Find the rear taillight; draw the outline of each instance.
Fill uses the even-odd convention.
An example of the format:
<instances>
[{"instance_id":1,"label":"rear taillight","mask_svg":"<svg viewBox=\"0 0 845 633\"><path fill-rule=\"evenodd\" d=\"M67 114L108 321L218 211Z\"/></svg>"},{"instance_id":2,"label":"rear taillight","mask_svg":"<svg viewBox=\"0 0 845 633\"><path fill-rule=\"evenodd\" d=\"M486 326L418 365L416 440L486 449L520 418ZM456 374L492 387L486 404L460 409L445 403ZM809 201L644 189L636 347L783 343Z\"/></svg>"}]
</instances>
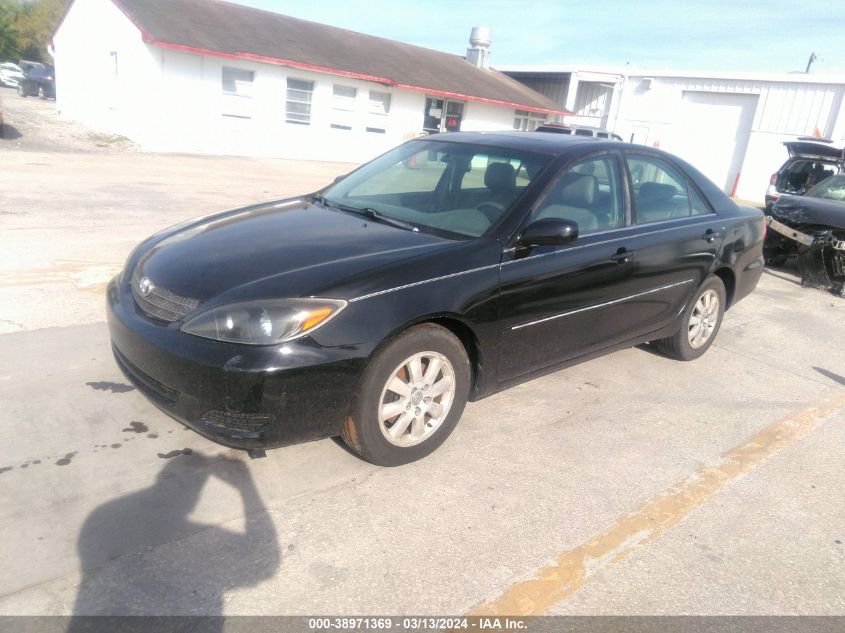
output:
<instances>
[{"instance_id":1,"label":"rear taillight","mask_svg":"<svg viewBox=\"0 0 845 633\"><path fill-rule=\"evenodd\" d=\"M768 223L766 220L765 216L764 218L763 223L763 240L765 240L766 239Z\"/></svg>"},{"instance_id":2,"label":"rear taillight","mask_svg":"<svg viewBox=\"0 0 845 633\"><path fill-rule=\"evenodd\" d=\"M777 181L778 174L777 173L773 173L770 178L770 185L775 185Z\"/></svg>"}]
</instances>

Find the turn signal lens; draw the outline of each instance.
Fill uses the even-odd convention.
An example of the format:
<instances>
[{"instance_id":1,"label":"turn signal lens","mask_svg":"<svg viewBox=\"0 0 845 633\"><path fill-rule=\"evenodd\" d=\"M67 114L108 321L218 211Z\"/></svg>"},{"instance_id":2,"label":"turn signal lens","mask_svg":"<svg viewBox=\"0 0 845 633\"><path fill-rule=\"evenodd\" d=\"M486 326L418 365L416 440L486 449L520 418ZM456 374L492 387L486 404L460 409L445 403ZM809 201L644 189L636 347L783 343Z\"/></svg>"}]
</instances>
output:
<instances>
[{"instance_id":1,"label":"turn signal lens","mask_svg":"<svg viewBox=\"0 0 845 633\"><path fill-rule=\"evenodd\" d=\"M302 329L305 331L312 329L325 320L333 314L333 308L325 307L312 310L313 311L307 313L307 317L302 322Z\"/></svg>"}]
</instances>

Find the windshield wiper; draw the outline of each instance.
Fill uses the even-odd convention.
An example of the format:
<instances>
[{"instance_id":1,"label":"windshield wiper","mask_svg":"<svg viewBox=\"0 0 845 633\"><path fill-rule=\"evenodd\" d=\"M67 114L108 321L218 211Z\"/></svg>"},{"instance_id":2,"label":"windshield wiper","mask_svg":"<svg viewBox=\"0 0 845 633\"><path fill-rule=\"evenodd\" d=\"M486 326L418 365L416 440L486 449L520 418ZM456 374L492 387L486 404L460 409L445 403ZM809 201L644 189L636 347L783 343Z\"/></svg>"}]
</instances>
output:
<instances>
[{"instance_id":1,"label":"windshield wiper","mask_svg":"<svg viewBox=\"0 0 845 633\"><path fill-rule=\"evenodd\" d=\"M410 231L419 232L419 229L411 223L385 215L373 208L369 207L356 207L335 203L334 206L340 210L358 214L377 221ZM323 200L324 205L327 201Z\"/></svg>"}]
</instances>

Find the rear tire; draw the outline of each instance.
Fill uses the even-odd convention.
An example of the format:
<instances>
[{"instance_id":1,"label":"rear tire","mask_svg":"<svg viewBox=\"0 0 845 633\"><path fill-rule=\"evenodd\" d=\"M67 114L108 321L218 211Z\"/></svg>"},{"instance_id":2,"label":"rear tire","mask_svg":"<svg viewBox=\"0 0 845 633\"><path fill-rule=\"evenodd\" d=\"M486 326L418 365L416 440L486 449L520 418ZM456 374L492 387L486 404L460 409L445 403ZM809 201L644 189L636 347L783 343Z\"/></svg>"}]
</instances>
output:
<instances>
[{"instance_id":1,"label":"rear tire","mask_svg":"<svg viewBox=\"0 0 845 633\"><path fill-rule=\"evenodd\" d=\"M435 324L426 323L408 329L377 352L365 370L353 400L341 435L346 444L366 461L383 466L399 466L423 458L438 448L448 437L461 417L469 394L471 373L468 357L461 341L447 329Z\"/></svg>"},{"instance_id":2,"label":"rear tire","mask_svg":"<svg viewBox=\"0 0 845 633\"><path fill-rule=\"evenodd\" d=\"M47 98L46 93L43 87L44 86L39 86L38 89L38 95L39 99L45 100Z\"/></svg>"},{"instance_id":3,"label":"rear tire","mask_svg":"<svg viewBox=\"0 0 845 633\"><path fill-rule=\"evenodd\" d=\"M706 279L682 314L680 320L680 328L674 336L655 341L654 345L662 354L678 360L689 361L697 359L707 351L715 339L721 326L726 304L726 293L724 284L719 277L712 275Z\"/></svg>"}]
</instances>

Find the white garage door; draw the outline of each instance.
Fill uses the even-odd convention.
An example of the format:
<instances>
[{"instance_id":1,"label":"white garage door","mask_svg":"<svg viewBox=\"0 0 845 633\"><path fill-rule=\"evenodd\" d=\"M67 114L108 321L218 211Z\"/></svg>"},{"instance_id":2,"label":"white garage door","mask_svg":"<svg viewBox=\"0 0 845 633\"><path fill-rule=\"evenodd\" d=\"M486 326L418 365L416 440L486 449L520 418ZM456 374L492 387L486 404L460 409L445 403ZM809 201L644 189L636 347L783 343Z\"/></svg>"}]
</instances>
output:
<instances>
[{"instance_id":1,"label":"white garage door","mask_svg":"<svg viewBox=\"0 0 845 633\"><path fill-rule=\"evenodd\" d=\"M672 128L672 144L668 149L693 164L726 192L730 194L738 181L749 138L757 102L757 95L734 94L691 91L684 91L681 106Z\"/></svg>"}]
</instances>

